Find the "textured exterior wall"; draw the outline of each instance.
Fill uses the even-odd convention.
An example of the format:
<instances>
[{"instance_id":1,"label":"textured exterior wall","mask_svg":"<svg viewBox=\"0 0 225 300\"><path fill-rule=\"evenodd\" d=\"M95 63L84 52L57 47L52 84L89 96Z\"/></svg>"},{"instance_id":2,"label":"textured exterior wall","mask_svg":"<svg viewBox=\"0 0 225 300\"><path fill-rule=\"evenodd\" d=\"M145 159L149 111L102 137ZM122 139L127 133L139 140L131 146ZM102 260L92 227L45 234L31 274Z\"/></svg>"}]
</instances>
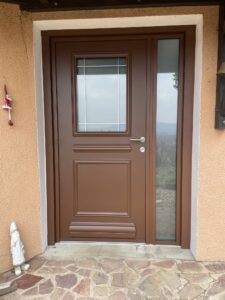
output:
<instances>
[{"instance_id":1,"label":"textured exterior wall","mask_svg":"<svg viewBox=\"0 0 225 300\"><path fill-rule=\"evenodd\" d=\"M9 227L11 222L15 221L21 231L21 236L24 242L27 253L27 259L41 252L40 233L39 190L37 152L37 144L36 139L37 133L34 92L34 85L32 43L32 28L31 23L23 24L20 14L17 6L0 4L0 96L1 102L4 96L3 86L6 82L9 91L12 95L14 99L13 105L14 109L13 114L13 119L15 126L9 127L7 123L8 113L0 108L0 217L0 271L8 269L11 265L11 259L9 249L10 242L9 237Z\"/></svg>"},{"instance_id":2,"label":"textured exterior wall","mask_svg":"<svg viewBox=\"0 0 225 300\"><path fill-rule=\"evenodd\" d=\"M225 165L224 161L225 133L214 129L214 114L216 87L218 7L214 6L206 7L141 8L137 9L82 11L46 13L21 13L16 5L0 4L0 87L6 82L10 92L14 97L14 118L15 126L11 129L7 124L7 113L0 110L0 180L1 184L0 199L1 224L0 229L0 271L6 270L10 265L8 229L10 222L14 220L18 223L27 252L29 258L40 253L41 249L40 226L40 205L37 150L37 128L35 108L34 89L35 80L33 74L34 62L33 57L32 20L47 20L60 19L112 17L182 14L204 14L203 65L201 110L200 160L198 225L197 259L220 260L225 260L225 207L224 203L225 181ZM0 97L3 98L3 92L0 88Z\"/></svg>"},{"instance_id":3,"label":"textured exterior wall","mask_svg":"<svg viewBox=\"0 0 225 300\"><path fill-rule=\"evenodd\" d=\"M225 134L224 130L214 130L214 121L215 115L214 110L215 106L216 80L216 57L217 31L216 12L212 10L205 18L204 31L203 65L202 88L201 118L200 129L200 152L199 195L198 218L198 254L197 258L200 260L225 260L225 173L225 157L224 153L225 145Z\"/></svg>"}]
</instances>

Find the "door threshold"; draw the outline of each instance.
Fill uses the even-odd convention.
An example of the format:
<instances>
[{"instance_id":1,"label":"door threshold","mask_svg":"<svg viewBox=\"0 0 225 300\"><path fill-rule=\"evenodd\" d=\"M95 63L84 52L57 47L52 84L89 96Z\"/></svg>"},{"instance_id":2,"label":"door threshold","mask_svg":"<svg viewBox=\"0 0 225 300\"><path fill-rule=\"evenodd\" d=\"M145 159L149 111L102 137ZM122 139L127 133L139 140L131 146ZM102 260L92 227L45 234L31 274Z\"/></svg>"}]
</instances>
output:
<instances>
[{"instance_id":1,"label":"door threshold","mask_svg":"<svg viewBox=\"0 0 225 300\"><path fill-rule=\"evenodd\" d=\"M117 242L93 241L61 241L54 244L57 245L68 245L66 244L73 245L83 245L81 244L93 246L95 245L100 246L98 245L102 246L106 245L107 246L113 245L111 246L124 246L122 245L129 246L140 246L153 247L172 248L180 248L181 250L181 246L177 245L169 245L151 244L144 243L130 242Z\"/></svg>"},{"instance_id":2,"label":"door threshold","mask_svg":"<svg viewBox=\"0 0 225 300\"><path fill-rule=\"evenodd\" d=\"M43 255L45 257L49 259L70 260L78 259L86 257L98 258L105 257L128 259L147 259L151 260L166 259L193 260L194 258L190 250L188 249L183 249L179 246L169 245L156 245L140 243L124 243L102 242L80 242L78 241L74 242L66 241L57 243L53 246L49 246Z\"/></svg>"}]
</instances>

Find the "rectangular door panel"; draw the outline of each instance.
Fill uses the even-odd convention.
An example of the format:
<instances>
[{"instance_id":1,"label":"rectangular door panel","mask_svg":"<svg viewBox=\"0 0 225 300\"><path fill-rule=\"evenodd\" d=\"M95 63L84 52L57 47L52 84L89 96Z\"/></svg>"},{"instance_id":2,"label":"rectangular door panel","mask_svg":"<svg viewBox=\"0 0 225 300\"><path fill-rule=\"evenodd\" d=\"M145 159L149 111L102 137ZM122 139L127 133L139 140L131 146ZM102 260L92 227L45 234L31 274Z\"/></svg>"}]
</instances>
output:
<instances>
[{"instance_id":1,"label":"rectangular door panel","mask_svg":"<svg viewBox=\"0 0 225 300\"><path fill-rule=\"evenodd\" d=\"M139 39L138 43L133 37L125 40L115 38L98 37L95 41L65 42L58 41L55 48L56 54L55 62L57 97L59 150L59 193L60 207L59 212L60 226L60 240L116 240L145 242L145 183L146 153L140 151L140 147L145 147L145 143L138 141L131 141L132 138L139 138L146 135L146 104L147 38Z\"/></svg>"},{"instance_id":2,"label":"rectangular door panel","mask_svg":"<svg viewBox=\"0 0 225 300\"><path fill-rule=\"evenodd\" d=\"M76 217L83 216L92 217L97 216L130 217L131 183L130 185L131 177L131 161L74 161L74 190L75 212Z\"/></svg>"}]
</instances>

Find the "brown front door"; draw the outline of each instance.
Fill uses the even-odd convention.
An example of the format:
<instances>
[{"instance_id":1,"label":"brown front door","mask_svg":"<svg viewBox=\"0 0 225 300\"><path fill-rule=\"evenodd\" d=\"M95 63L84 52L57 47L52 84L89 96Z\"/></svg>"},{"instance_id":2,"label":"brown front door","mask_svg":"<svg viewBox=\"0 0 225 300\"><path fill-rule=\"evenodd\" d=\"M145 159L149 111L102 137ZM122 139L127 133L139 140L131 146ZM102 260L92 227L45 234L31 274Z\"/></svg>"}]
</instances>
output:
<instances>
[{"instance_id":1,"label":"brown front door","mask_svg":"<svg viewBox=\"0 0 225 300\"><path fill-rule=\"evenodd\" d=\"M145 242L145 223L146 145L146 96L147 50L147 39L140 39L130 38L126 39L119 37L110 38L100 37L93 40L88 38L75 42L63 41L56 43L55 54L55 67L58 119L58 138L59 194L59 240L121 240L128 241Z\"/></svg>"},{"instance_id":2,"label":"brown front door","mask_svg":"<svg viewBox=\"0 0 225 300\"><path fill-rule=\"evenodd\" d=\"M190 244L192 121L194 74L195 26L180 26L168 28L115 29L59 32L43 32L43 46L45 89L45 99L48 201L48 219L49 243L53 245L56 241L71 240L88 240L127 241L179 245L188 248Z\"/></svg>"}]
</instances>

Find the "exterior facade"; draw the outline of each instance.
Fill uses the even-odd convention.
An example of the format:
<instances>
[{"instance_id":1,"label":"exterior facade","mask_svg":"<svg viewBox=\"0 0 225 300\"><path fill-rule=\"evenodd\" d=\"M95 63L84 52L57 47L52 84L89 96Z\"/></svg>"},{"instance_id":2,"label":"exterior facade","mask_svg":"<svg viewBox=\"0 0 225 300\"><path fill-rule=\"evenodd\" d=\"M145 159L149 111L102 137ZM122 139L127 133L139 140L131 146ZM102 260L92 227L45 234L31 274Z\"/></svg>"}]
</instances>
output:
<instances>
[{"instance_id":1,"label":"exterior facade","mask_svg":"<svg viewBox=\"0 0 225 300\"><path fill-rule=\"evenodd\" d=\"M225 260L225 239L224 230L225 226L224 193L225 179L224 150L225 144L224 131L214 129L214 123L216 99L216 81L218 54L218 40L219 6L153 7L71 11L61 12L21 12L18 5L0 3L0 86L7 84L9 92L13 97L13 112L14 126L8 127L6 113L2 109L0 116L1 141L0 146L0 180L1 184L0 195L1 220L0 233L0 272L11 268L11 261L9 249L9 226L12 221L17 222L26 250L26 254L28 259L42 253L48 244L48 229L51 225L49 217L50 205L47 212L49 177L45 167L54 163L49 159L47 139L49 127L49 121L44 114L44 104L47 100L46 83L47 78L43 71L46 67L46 56L43 64L41 32L59 30L122 29L138 30L136 28L173 27L194 26L195 36L195 44L194 48L195 58L193 73L193 122L191 153L191 187L189 200L190 208L190 248L197 260ZM3 88L0 93L2 100L4 97ZM185 43L184 48L189 46Z\"/></svg>"}]
</instances>

